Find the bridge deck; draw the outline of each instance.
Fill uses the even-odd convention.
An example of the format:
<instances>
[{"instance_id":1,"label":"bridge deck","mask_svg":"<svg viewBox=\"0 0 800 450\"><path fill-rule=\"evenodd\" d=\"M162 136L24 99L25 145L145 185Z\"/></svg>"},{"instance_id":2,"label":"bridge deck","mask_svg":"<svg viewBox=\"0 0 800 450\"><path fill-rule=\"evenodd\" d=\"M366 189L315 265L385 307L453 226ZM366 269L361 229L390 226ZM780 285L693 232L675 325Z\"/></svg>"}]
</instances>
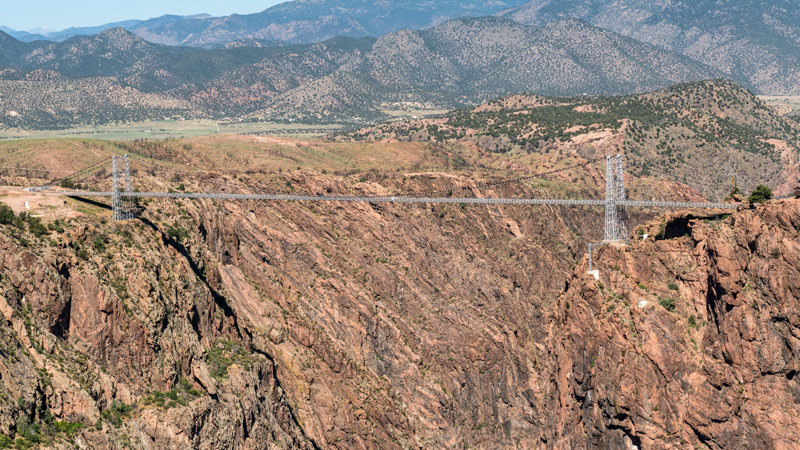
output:
<instances>
[{"instance_id":1,"label":"bridge deck","mask_svg":"<svg viewBox=\"0 0 800 450\"><path fill-rule=\"evenodd\" d=\"M467 198L433 197L383 196L303 195L281 194L241 194L219 193L191 193L169 192L162 193L150 192L119 192L120 197L150 198L187 199L255 200L262 201L302 201L335 202L394 203L415 203L476 204L535 205L586 206L606 206L606 200L539 199L505 198ZM626 200L614 203L621 206L636 207L644 207L694 209L721 209L732 210L737 208L740 204L730 203L718 203ZM87 191L52 191L66 196L79 197L113 197L113 192Z\"/></svg>"}]
</instances>

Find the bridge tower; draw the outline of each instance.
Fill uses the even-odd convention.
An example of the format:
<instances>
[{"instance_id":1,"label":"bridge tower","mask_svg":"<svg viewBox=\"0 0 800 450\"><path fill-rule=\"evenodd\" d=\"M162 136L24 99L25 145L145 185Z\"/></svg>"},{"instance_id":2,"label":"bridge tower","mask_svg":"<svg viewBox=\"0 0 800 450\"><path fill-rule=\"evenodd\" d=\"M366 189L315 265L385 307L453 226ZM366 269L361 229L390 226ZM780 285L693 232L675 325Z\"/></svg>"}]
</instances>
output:
<instances>
[{"instance_id":1,"label":"bridge tower","mask_svg":"<svg viewBox=\"0 0 800 450\"><path fill-rule=\"evenodd\" d=\"M616 169L615 178L617 190L616 192L617 220L617 224L618 238L621 240L626 240L628 235L628 228L627 224L628 220L627 211L627 207L624 203L627 199L624 181L624 168L623 155L619 154L616 158L617 162Z\"/></svg>"},{"instance_id":2,"label":"bridge tower","mask_svg":"<svg viewBox=\"0 0 800 450\"><path fill-rule=\"evenodd\" d=\"M627 209L624 203L626 200L626 194L624 184L624 171L622 155L614 156L606 156L606 191L605 214L605 235L604 242L616 242L625 241L627 236Z\"/></svg>"},{"instance_id":3,"label":"bridge tower","mask_svg":"<svg viewBox=\"0 0 800 450\"><path fill-rule=\"evenodd\" d=\"M134 218L133 207L133 203L131 197L127 197L123 200L121 193L121 183L117 160L117 156L112 156L112 220L117 221L122 221ZM132 192L132 183L130 171L130 164L129 157L126 153L122 158L124 182L124 192L128 193Z\"/></svg>"},{"instance_id":4,"label":"bridge tower","mask_svg":"<svg viewBox=\"0 0 800 450\"><path fill-rule=\"evenodd\" d=\"M130 162L128 154L123 155L124 167L125 192L130 193L132 192L132 182L130 168ZM123 204L123 220L129 220L134 218L134 206L132 197L125 197Z\"/></svg>"},{"instance_id":5,"label":"bridge tower","mask_svg":"<svg viewBox=\"0 0 800 450\"><path fill-rule=\"evenodd\" d=\"M617 222L617 209L615 200L616 194L615 183L616 185L615 170L615 165L611 156L606 156L606 192L605 215L605 236L604 241L609 242L618 241Z\"/></svg>"},{"instance_id":6,"label":"bridge tower","mask_svg":"<svg viewBox=\"0 0 800 450\"><path fill-rule=\"evenodd\" d=\"M112 158L112 220L117 221L123 220L122 217L122 209L120 191L119 175L118 172L117 157L115 154Z\"/></svg>"}]
</instances>

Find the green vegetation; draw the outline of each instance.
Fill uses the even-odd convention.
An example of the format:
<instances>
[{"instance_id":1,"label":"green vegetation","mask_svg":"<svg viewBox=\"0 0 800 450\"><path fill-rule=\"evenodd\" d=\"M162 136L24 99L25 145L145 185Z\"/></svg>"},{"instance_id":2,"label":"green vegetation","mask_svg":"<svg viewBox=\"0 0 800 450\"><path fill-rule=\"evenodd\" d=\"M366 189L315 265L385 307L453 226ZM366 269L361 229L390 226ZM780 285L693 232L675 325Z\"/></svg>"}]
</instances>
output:
<instances>
[{"instance_id":1,"label":"green vegetation","mask_svg":"<svg viewBox=\"0 0 800 450\"><path fill-rule=\"evenodd\" d=\"M61 180L59 184L60 187L67 189L79 189L80 185L75 183L71 178L66 178L62 180Z\"/></svg>"},{"instance_id":2,"label":"green vegetation","mask_svg":"<svg viewBox=\"0 0 800 450\"><path fill-rule=\"evenodd\" d=\"M48 234L48 229L42 223L40 218L30 215L26 215L26 219L28 224L29 230L34 236L40 237Z\"/></svg>"},{"instance_id":3,"label":"green vegetation","mask_svg":"<svg viewBox=\"0 0 800 450\"><path fill-rule=\"evenodd\" d=\"M88 251L84 248L78 248L76 254L80 260L88 261L90 256Z\"/></svg>"},{"instance_id":4,"label":"green vegetation","mask_svg":"<svg viewBox=\"0 0 800 450\"><path fill-rule=\"evenodd\" d=\"M99 236L95 238L93 242L93 246L95 250L96 251L101 253L105 251L106 247L106 243L105 243L104 239Z\"/></svg>"},{"instance_id":5,"label":"green vegetation","mask_svg":"<svg viewBox=\"0 0 800 450\"><path fill-rule=\"evenodd\" d=\"M663 307L668 311L672 312L675 308L675 303L674 299L670 298L659 298L659 304Z\"/></svg>"},{"instance_id":6,"label":"green vegetation","mask_svg":"<svg viewBox=\"0 0 800 450\"><path fill-rule=\"evenodd\" d=\"M674 282L670 282L667 284L668 288L669 289L675 291L679 290L678 284L677 283L673 281Z\"/></svg>"},{"instance_id":7,"label":"green vegetation","mask_svg":"<svg viewBox=\"0 0 800 450\"><path fill-rule=\"evenodd\" d=\"M185 239L189 237L189 232L184 227L180 226L170 226L167 231L167 236L172 239L181 244Z\"/></svg>"},{"instance_id":8,"label":"green vegetation","mask_svg":"<svg viewBox=\"0 0 800 450\"><path fill-rule=\"evenodd\" d=\"M202 392L193 388L190 382L186 378L181 378L178 388L166 392L156 391L152 391L144 397L143 402L146 405L152 405L161 408L170 408L178 406L184 406L194 399L202 396Z\"/></svg>"},{"instance_id":9,"label":"green vegetation","mask_svg":"<svg viewBox=\"0 0 800 450\"><path fill-rule=\"evenodd\" d=\"M228 368L234 364L238 364L248 370L253 363L253 357L246 349L230 340L225 339L217 341L217 344L208 350L207 359L212 377L219 380L226 378L228 374Z\"/></svg>"},{"instance_id":10,"label":"green vegetation","mask_svg":"<svg viewBox=\"0 0 800 450\"><path fill-rule=\"evenodd\" d=\"M101 420L106 422L117 428L121 426L124 420L130 417L133 410L132 406L114 400L109 407L101 412Z\"/></svg>"},{"instance_id":11,"label":"green vegetation","mask_svg":"<svg viewBox=\"0 0 800 450\"><path fill-rule=\"evenodd\" d=\"M122 276L118 276L109 282L111 287L112 287L119 298L125 300L129 298L127 287L127 279Z\"/></svg>"},{"instance_id":12,"label":"green vegetation","mask_svg":"<svg viewBox=\"0 0 800 450\"><path fill-rule=\"evenodd\" d=\"M57 421L46 407L38 408L39 421L31 421L28 416L23 415L17 419L15 426L16 436L0 435L0 449L12 448L19 449L27 449L52 446L55 442L65 440L70 441L84 427L81 422ZM17 405L22 411L32 406L21 398L17 400Z\"/></svg>"},{"instance_id":13,"label":"green vegetation","mask_svg":"<svg viewBox=\"0 0 800 450\"><path fill-rule=\"evenodd\" d=\"M748 199L749 202L755 204L759 203L763 203L773 198L773 194L772 190L768 187L762 184L760 184L755 188L751 194Z\"/></svg>"},{"instance_id":14,"label":"green vegetation","mask_svg":"<svg viewBox=\"0 0 800 450\"><path fill-rule=\"evenodd\" d=\"M693 328L697 328L697 325L696 318L694 315L690 315L690 316L688 319L688 321L689 327Z\"/></svg>"},{"instance_id":15,"label":"green vegetation","mask_svg":"<svg viewBox=\"0 0 800 450\"><path fill-rule=\"evenodd\" d=\"M14 212L9 206L3 203L0 203L0 224L4 225L8 225L13 223L15 216Z\"/></svg>"},{"instance_id":16,"label":"green vegetation","mask_svg":"<svg viewBox=\"0 0 800 450\"><path fill-rule=\"evenodd\" d=\"M52 228L47 227L42 223L41 218L32 215L26 212L22 212L17 216L15 216L13 210L6 204L0 203L0 225L13 225L20 230L24 230L26 225L29 232L37 237L41 237L47 235Z\"/></svg>"},{"instance_id":17,"label":"green vegetation","mask_svg":"<svg viewBox=\"0 0 800 450\"><path fill-rule=\"evenodd\" d=\"M54 231L58 233L63 233L65 230L64 225L61 221L60 219L56 219L56 220L48 224L47 228L51 231Z\"/></svg>"}]
</instances>

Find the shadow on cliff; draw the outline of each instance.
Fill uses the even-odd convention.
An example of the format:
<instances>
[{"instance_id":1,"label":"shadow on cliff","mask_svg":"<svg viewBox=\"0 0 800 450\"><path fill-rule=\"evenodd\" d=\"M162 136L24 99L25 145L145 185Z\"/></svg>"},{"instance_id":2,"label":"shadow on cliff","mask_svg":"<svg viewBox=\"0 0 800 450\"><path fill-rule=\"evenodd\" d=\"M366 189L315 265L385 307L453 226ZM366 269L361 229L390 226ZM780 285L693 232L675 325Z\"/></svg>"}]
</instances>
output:
<instances>
[{"instance_id":1,"label":"shadow on cliff","mask_svg":"<svg viewBox=\"0 0 800 450\"><path fill-rule=\"evenodd\" d=\"M212 287L208 280L206 273L194 259L183 244L163 233L156 224L144 217L135 218L147 226L160 235L164 244L170 246L185 258L196 277L203 282L210 292L215 304L222 310L226 318L230 318L233 322L233 324L239 338L243 338L242 331L239 326L238 319L233 309L225 297ZM202 337L202 333L199 329L196 308L193 308L191 321L197 335Z\"/></svg>"},{"instance_id":2,"label":"shadow on cliff","mask_svg":"<svg viewBox=\"0 0 800 450\"><path fill-rule=\"evenodd\" d=\"M77 196L70 196L70 198L76 201L94 206L104 209L111 210L112 206L108 204L94 200L89 198Z\"/></svg>"},{"instance_id":3,"label":"shadow on cliff","mask_svg":"<svg viewBox=\"0 0 800 450\"><path fill-rule=\"evenodd\" d=\"M216 305L221 308L225 316L232 319L239 339L247 338L252 351L263 356L270 362L272 377L277 388L285 392L278 376L277 363L273 356L254 345L254 339L252 334L246 327L240 328L236 314L225 297L210 285L205 272L192 257L184 245L163 233L156 224L144 217L137 217L137 219L160 235L163 242L176 250L185 258L196 277L202 281L209 290ZM310 443L315 450L320 448L317 443L306 434L292 407L287 405L288 414L296 426L301 430L302 434ZM199 337L203 335L198 326L196 306L192 312L192 325Z\"/></svg>"}]
</instances>

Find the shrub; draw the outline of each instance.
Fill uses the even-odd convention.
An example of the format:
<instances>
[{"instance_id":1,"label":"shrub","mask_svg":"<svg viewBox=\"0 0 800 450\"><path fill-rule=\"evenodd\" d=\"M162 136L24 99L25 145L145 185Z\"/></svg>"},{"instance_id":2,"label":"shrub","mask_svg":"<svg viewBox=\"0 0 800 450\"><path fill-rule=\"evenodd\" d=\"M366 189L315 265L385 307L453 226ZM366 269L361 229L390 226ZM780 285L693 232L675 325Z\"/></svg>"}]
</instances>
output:
<instances>
[{"instance_id":1,"label":"shrub","mask_svg":"<svg viewBox=\"0 0 800 450\"><path fill-rule=\"evenodd\" d=\"M13 211L8 205L3 203L0 203L0 224L6 225L14 223L15 215Z\"/></svg>"},{"instance_id":2,"label":"shrub","mask_svg":"<svg viewBox=\"0 0 800 450\"><path fill-rule=\"evenodd\" d=\"M697 324L696 321L696 317L693 315L691 315L688 319L688 323L690 327L695 328L696 328Z\"/></svg>"},{"instance_id":3,"label":"shrub","mask_svg":"<svg viewBox=\"0 0 800 450\"><path fill-rule=\"evenodd\" d=\"M760 183L753 191L747 200L751 203L762 203L767 201L773 198L773 194L772 190L768 187Z\"/></svg>"},{"instance_id":4,"label":"shrub","mask_svg":"<svg viewBox=\"0 0 800 450\"><path fill-rule=\"evenodd\" d=\"M669 282L668 285L667 285L670 290L677 291L679 288L676 282Z\"/></svg>"},{"instance_id":5,"label":"shrub","mask_svg":"<svg viewBox=\"0 0 800 450\"><path fill-rule=\"evenodd\" d=\"M675 303L674 299L668 298L662 298L659 300L659 304L667 310L671 312L672 311L674 311L675 307Z\"/></svg>"},{"instance_id":6,"label":"shrub","mask_svg":"<svg viewBox=\"0 0 800 450\"><path fill-rule=\"evenodd\" d=\"M48 234L48 229L41 222L40 218L31 216L27 216L27 220L29 228L29 231L33 234L38 237Z\"/></svg>"},{"instance_id":7,"label":"shrub","mask_svg":"<svg viewBox=\"0 0 800 450\"><path fill-rule=\"evenodd\" d=\"M99 237L96 237L93 242L93 246L96 251L99 252L104 252L106 248L106 245L103 239Z\"/></svg>"},{"instance_id":8,"label":"shrub","mask_svg":"<svg viewBox=\"0 0 800 450\"><path fill-rule=\"evenodd\" d=\"M63 433L67 435L71 436L78 432L83 426L80 422L74 422L58 421L55 423L56 429L59 433Z\"/></svg>"},{"instance_id":9,"label":"shrub","mask_svg":"<svg viewBox=\"0 0 800 450\"><path fill-rule=\"evenodd\" d=\"M123 420L128 417L132 410L131 406L114 400L108 408L101 412L101 418L115 427L118 428L122 425Z\"/></svg>"},{"instance_id":10,"label":"shrub","mask_svg":"<svg viewBox=\"0 0 800 450\"><path fill-rule=\"evenodd\" d=\"M62 180L59 184L59 186L68 189L75 189L78 187L77 186L74 181L68 178Z\"/></svg>"},{"instance_id":11,"label":"shrub","mask_svg":"<svg viewBox=\"0 0 800 450\"><path fill-rule=\"evenodd\" d=\"M179 226L175 227L170 227L167 231L167 235L172 239L179 243L180 243L189 236L189 231L182 227Z\"/></svg>"},{"instance_id":12,"label":"shrub","mask_svg":"<svg viewBox=\"0 0 800 450\"><path fill-rule=\"evenodd\" d=\"M48 230L53 231L55 231L59 233L63 233L64 231L64 227L62 223L61 223L59 219L56 219L55 221L48 224L47 226Z\"/></svg>"}]
</instances>

